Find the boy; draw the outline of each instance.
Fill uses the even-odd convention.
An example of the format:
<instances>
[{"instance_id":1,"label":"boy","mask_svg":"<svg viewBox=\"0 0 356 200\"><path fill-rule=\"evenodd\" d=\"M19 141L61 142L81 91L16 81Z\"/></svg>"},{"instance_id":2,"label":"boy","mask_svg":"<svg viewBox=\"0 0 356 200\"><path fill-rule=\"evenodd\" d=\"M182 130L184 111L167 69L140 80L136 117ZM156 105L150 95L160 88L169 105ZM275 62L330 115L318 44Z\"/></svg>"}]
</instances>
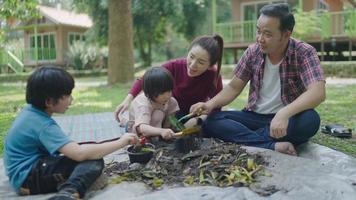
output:
<instances>
[{"instance_id":1,"label":"boy","mask_svg":"<svg viewBox=\"0 0 356 200\"><path fill-rule=\"evenodd\" d=\"M25 195L47 193L58 191L58 193L50 199L72 199L83 198L87 190L101 174L102 170L104 166L103 157L127 145L136 143L139 140L135 134L126 134L118 140L100 144L89 144L79 145L68 138L57 124L51 117L53 113L65 113L72 100L71 92L74 87L74 81L72 76L67 72L60 68L52 66L46 66L36 70L29 78L27 82L26 95L26 101L28 104L17 117L13 123L6 137L4 147L4 165L11 184L19 195Z\"/></svg>"}]
</instances>

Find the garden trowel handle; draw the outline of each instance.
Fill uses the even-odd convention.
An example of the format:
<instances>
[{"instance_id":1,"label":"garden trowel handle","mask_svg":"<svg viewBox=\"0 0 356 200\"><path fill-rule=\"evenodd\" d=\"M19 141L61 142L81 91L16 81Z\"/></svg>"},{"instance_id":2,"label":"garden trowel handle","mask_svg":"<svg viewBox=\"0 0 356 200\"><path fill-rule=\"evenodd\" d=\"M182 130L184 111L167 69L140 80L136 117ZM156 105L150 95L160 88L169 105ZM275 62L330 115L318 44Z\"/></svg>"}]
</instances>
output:
<instances>
[{"instance_id":1,"label":"garden trowel handle","mask_svg":"<svg viewBox=\"0 0 356 200\"><path fill-rule=\"evenodd\" d=\"M182 137L184 135L183 131L181 131L174 134L175 139L176 138Z\"/></svg>"},{"instance_id":2,"label":"garden trowel handle","mask_svg":"<svg viewBox=\"0 0 356 200\"><path fill-rule=\"evenodd\" d=\"M201 107L197 112L190 113L184 116L179 119L178 118L178 122L182 122L184 120L188 120L192 118L200 116L202 114L203 110Z\"/></svg>"},{"instance_id":3,"label":"garden trowel handle","mask_svg":"<svg viewBox=\"0 0 356 200\"><path fill-rule=\"evenodd\" d=\"M181 131L174 134L174 137L177 138L189 135L196 134L200 132L200 127L194 127L190 128L187 128Z\"/></svg>"}]
</instances>

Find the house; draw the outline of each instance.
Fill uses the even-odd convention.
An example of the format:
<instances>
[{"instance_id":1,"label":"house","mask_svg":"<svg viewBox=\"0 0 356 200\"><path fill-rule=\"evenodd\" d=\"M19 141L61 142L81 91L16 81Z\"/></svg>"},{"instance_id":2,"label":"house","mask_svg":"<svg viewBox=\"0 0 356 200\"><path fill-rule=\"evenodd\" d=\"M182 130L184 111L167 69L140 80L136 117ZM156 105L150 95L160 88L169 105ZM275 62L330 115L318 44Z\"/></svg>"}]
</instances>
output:
<instances>
[{"instance_id":1,"label":"house","mask_svg":"<svg viewBox=\"0 0 356 200\"><path fill-rule=\"evenodd\" d=\"M66 65L67 61L66 55L72 43L77 40L85 40L84 33L94 24L87 14L79 14L71 11L61 10L62 9L43 6L37 6L40 14L40 18L34 19L24 23L19 27L17 27L17 30L23 30L24 32L25 51L23 53L22 58L24 66L34 66L46 64Z\"/></svg>"},{"instance_id":2,"label":"house","mask_svg":"<svg viewBox=\"0 0 356 200\"><path fill-rule=\"evenodd\" d=\"M30 21L24 24L22 28L24 31L24 35L25 49L23 62L25 66L51 63L59 65L66 65L66 53L68 50L70 45L76 40L85 40L84 33L86 31L93 25L92 21L87 14L79 14L69 11L43 6L38 6L41 17Z\"/></svg>"},{"instance_id":3,"label":"house","mask_svg":"<svg viewBox=\"0 0 356 200\"><path fill-rule=\"evenodd\" d=\"M352 0L230 0L232 11L232 22L222 23L216 23L213 25L214 31L220 34L224 37L225 45L225 49L233 51L235 62L237 59L238 53L247 48L249 44L255 42L256 22L258 18L259 11L264 5L274 3L288 3L291 8L300 8L303 12L315 11L318 19L318 23L320 27L319 31L310 32L303 40L314 46L317 50L321 60L356 60L356 54L352 51L356 51L356 9L355 11L356 3ZM346 7L351 8L346 10Z\"/></svg>"}]
</instances>

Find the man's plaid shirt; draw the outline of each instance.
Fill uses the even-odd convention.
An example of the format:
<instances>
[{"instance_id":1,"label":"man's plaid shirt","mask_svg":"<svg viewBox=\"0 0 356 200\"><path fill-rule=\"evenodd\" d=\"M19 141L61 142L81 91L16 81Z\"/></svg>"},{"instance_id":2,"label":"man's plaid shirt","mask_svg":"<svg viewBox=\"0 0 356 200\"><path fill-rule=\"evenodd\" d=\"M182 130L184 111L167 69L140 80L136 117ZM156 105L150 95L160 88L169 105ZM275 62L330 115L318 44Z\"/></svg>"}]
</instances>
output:
<instances>
[{"instance_id":1,"label":"man's plaid shirt","mask_svg":"<svg viewBox=\"0 0 356 200\"><path fill-rule=\"evenodd\" d=\"M292 102L308 89L306 88L312 83L325 80L318 56L316 51L313 47L306 43L290 38L287 50L279 69L281 85L281 99L284 105L286 105ZM255 108L262 82L265 62L265 56L257 43L250 45L238 63L234 71L235 76L246 82L250 81L250 86L248 104L245 109L248 110L252 110Z\"/></svg>"}]
</instances>

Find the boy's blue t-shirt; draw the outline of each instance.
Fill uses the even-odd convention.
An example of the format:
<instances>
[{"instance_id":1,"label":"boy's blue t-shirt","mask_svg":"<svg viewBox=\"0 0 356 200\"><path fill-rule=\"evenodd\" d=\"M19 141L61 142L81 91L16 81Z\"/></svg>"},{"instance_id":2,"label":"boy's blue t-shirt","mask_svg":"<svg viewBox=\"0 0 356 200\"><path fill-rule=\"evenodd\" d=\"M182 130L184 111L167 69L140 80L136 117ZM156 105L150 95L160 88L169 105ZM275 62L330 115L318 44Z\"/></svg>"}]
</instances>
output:
<instances>
[{"instance_id":1,"label":"boy's blue t-shirt","mask_svg":"<svg viewBox=\"0 0 356 200\"><path fill-rule=\"evenodd\" d=\"M47 156L56 153L59 148L70 142L69 137L65 134L54 120L46 113L29 104L22 110L13 123L6 137L4 145L4 162L6 173L10 180L11 185L16 189L17 193L27 177L34 163L43 156Z\"/></svg>"}]
</instances>

